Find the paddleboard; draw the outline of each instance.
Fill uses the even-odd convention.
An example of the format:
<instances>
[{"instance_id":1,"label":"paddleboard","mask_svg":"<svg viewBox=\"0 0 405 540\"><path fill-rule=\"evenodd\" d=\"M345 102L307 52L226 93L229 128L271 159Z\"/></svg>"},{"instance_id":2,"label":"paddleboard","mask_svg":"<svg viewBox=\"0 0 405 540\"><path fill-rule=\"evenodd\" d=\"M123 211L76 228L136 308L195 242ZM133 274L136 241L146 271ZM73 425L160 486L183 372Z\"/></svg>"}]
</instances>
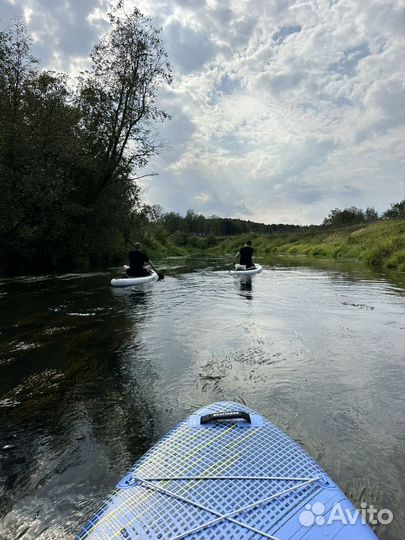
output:
<instances>
[{"instance_id":1,"label":"paddleboard","mask_svg":"<svg viewBox=\"0 0 405 540\"><path fill-rule=\"evenodd\" d=\"M146 276L121 278L111 279L111 286L116 287L127 287L139 285L159 280L158 279L158 274L152 270L150 275Z\"/></svg>"},{"instance_id":2,"label":"paddleboard","mask_svg":"<svg viewBox=\"0 0 405 540\"><path fill-rule=\"evenodd\" d=\"M120 481L111 495L78 536L77 540L158 540L245 540L249 539L298 540L324 540L329 539L360 540L377 539L370 528L359 519L352 523L345 524L331 517L338 504L343 516L348 511L355 515L355 508L333 481L313 459L296 443L270 422L245 405L221 401L199 410L178 425L138 460L126 476Z\"/></svg>"},{"instance_id":3,"label":"paddleboard","mask_svg":"<svg viewBox=\"0 0 405 540\"><path fill-rule=\"evenodd\" d=\"M229 273L234 276L252 276L256 274L260 273L264 270L260 264L255 264L255 268L248 270L244 269L236 270L238 269L232 270Z\"/></svg>"}]
</instances>

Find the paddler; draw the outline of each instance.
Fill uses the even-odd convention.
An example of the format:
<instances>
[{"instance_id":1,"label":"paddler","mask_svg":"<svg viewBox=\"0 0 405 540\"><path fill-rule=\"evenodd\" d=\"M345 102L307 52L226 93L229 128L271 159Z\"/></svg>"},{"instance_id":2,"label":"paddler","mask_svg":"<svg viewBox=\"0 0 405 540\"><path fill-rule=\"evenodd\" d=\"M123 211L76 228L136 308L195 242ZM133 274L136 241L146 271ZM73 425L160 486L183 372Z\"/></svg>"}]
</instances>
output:
<instances>
[{"instance_id":1,"label":"paddler","mask_svg":"<svg viewBox=\"0 0 405 540\"><path fill-rule=\"evenodd\" d=\"M252 240L247 240L244 246L241 247L234 257L234 264L239 258L239 265L244 266L247 270L255 268L252 258L254 252L254 248L252 246Z\"/></svg>"},{"instance_id":2,"label":"paddler","mask_svg":"<svg viewBox=\"0 0 405 540\"><path fill-rule=\"evenodd\" d=\"M129 277L139 277L146 276L150 275L150 271L143 265L148 264L159 276L159 272L157 271L147 255L142 250L142 245L138 242L133 244L134 249L129 253L129 267L126 271Z\"/></svg>"}]
</instances>

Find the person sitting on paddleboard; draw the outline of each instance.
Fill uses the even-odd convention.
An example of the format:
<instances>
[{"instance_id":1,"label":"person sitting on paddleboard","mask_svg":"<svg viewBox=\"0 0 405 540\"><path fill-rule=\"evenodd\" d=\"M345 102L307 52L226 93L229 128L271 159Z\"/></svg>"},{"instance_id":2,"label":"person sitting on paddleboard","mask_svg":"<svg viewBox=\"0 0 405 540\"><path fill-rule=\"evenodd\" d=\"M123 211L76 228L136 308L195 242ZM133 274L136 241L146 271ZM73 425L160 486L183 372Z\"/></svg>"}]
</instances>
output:
<instances>
[{"instance_id":1,"label":"person sitting on paddleboard","mask_svg":"<svg viewBox=\"0 0 405 540\"><path fill-rule=\"evenodd\" d=\"M148 263L150 267L158 274L152 263L146 254L142 252L142 246L138 241L134 245L134 249L129 253L129 261L130 265L128 269L126 270L128 277L139 277L146 276L150 275L150 271L143 266Z\"/></svg>"},{"instance_id":2,"label":"person sitting on paddleboard","mask_svg":"<svg viewBox=\"0 0 405 540\"><path fill-rule=\"evenodd\" d=\"M239 266L243 266L247 269L254 269L255 266L252 260L252 255L253 257L254 250L252 246L252 243L249 239L244 246L240 248L240 249L234 258L234 263L239 257Z\"/></svg>"}]
</instances>

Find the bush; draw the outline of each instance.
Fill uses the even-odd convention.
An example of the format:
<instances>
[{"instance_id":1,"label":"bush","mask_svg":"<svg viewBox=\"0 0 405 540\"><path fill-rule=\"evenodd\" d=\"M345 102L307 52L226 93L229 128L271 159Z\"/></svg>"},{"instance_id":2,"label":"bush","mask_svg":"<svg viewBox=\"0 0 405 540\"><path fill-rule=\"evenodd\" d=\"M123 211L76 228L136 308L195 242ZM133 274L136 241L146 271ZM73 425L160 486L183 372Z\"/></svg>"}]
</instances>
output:
<instances>
[{"instance_id":1,"label":"bush","mask_svg":"<svg viewBox=\"0 0 405 540\"><path fill-rule=\"evenodd\" d=\"M405 199L395 204L391 204L391 208L384 212L383 217L387 219L398 219L405 218Z\"/></svg>"}]
</instances>

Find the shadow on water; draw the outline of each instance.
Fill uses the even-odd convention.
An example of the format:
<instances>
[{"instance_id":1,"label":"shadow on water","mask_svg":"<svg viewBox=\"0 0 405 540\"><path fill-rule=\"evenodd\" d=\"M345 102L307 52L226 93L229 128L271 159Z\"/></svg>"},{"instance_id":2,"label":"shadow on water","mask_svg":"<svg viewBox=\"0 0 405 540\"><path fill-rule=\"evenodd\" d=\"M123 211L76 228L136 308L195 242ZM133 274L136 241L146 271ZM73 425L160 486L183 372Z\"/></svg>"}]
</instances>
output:
<instances>
[{"instance_id":1,"label":"shadow on water","mask_svg":"<svg viewBox=\"0 0 405 540\"><path fill-rule=\"evenodd\" d=\"M240 401L261 411L307 449L356 502L364 500L394 511L395 523L378 532L383 540L403 540L405 527L402 509L405 494L403 453L405 441L403 406L403 275L386 276L355 263L276 257L260 259L268 269L253 278L233 278L227 274L229 258L197 258L167 259L158 263L165 269L166 280L138 288L118 289L109 288L110 273L0 280L0 500L0 538L8 540L72 540L83 522L94 512L128 467L174 424L197 407L221 399Z\"/></svg>"},{"instance_id":2,"label":"shadow on water","mask_svg":"<svg viewBox=\"0 0 405 540\"><path fill-rule=\"evenodd\" d=\"M2 299L6 320L1 321L8 340L1 348L0 365L0 460L1 512L0 538L73 538L73 529L68 533L59 523L77 517L74 527L78 527L88 507L99 504L101 496L112 487L123 470L131 464L134 458L148 449L154 437L153 418L145 389L136 378L128 379L128 373L122 362L122 342L125 337L136 340L137 327L144 323L148 307L148 291L131 292L120 298L106 287L104 278L85 283L64 283L63 296L53 282L41 281L33 286L23 282L24 292L11 283ZM139 379L151 378L148 365L143 363ZM51 501L59 499L62 488L64 502L57 508L50 508ZM14 309L16 295L25 300Z\"/></svg>"},{"instance_id":3,"label":"shadow on water","mask_svg":"<svg viewBox=\"0 0 405 540\"><path fill-rule=\"evenodd\" d=\"M252 277L248 276L241 276L239 277L234 277L234 284L235 288L239 291L240 296L248 300L253 300L253 281Z\"/></svg>"}]
</instances>

